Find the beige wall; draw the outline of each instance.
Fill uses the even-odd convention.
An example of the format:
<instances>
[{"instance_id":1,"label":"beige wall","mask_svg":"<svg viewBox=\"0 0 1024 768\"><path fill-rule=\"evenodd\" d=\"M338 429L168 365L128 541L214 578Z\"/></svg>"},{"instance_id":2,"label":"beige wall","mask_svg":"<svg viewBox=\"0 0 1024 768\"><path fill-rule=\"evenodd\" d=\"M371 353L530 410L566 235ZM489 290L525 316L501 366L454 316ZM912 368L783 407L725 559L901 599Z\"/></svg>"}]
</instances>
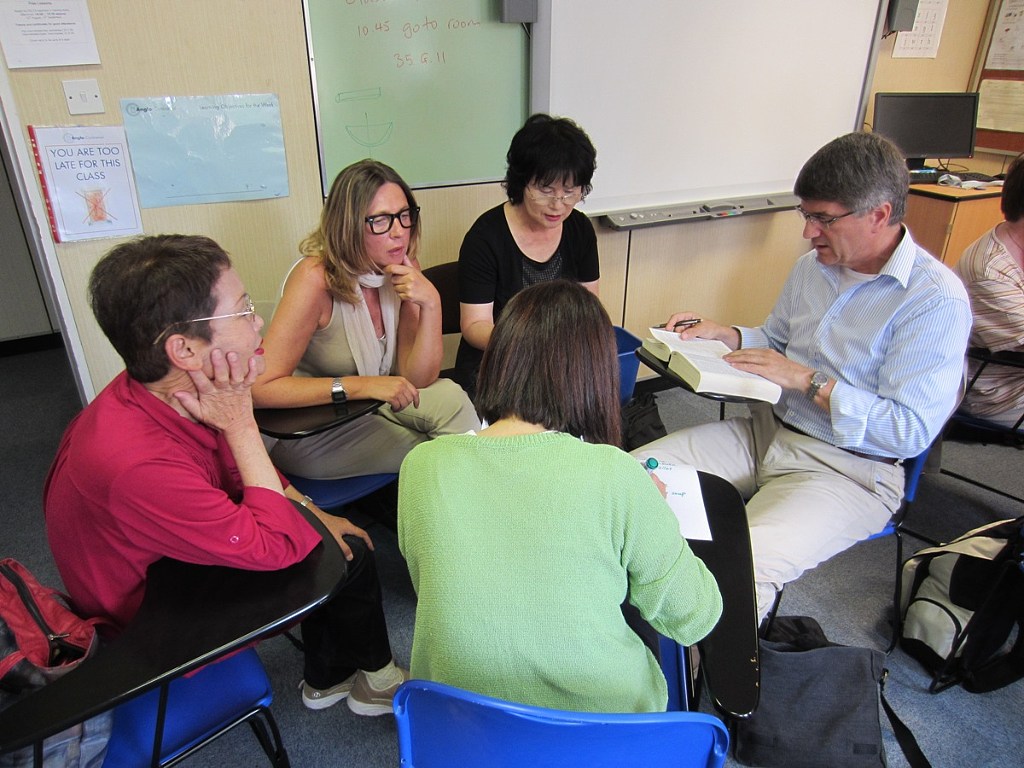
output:
<instances>
[{"instance_id":1,"label":"beige wall","mask_svg":"<svg viewBox=\"0 0 1024 768\"><path fill-rule=\"evenodd\" d=\"M15 139L25 143L24 125L120 125L119 99L125 97L276 92L280 102L286 146L290 193L286 199L207 205L189 205L142 210L145 233L181 232L209 234L233 255L237 266L255 299L271 298L303 232L315 223L320 204L315 136L301 4L284 0L90 0L89 7L101 60L101 65L10 70L8 76L23 134ZM123 367L92 319L85 297L86 280L97 259L119 241L103 239L53 246L81 342L93 392L97 391ZM97 79L106 110L105 114L70 117L65 107L61 80L84 78Z\"/></svg>"},{"instance_id":2,"label":"beige wall","mask_svg":"<svg viewBox=\"0 0 1024 768\"><path fill-rule=\"evenodd\" d=\"M875 92L922 91L943 92L966 91L970 89L973 69L990 5L1000 0L951 0L948 5L938 55L934 58L892 58L896 38L894 34L882 41L878 56L866 121L870 126L873 116L873 97ZM974 158L958 161L973 171L992 173L1000 172L1009 159L1003 154L977 153Z\"/></svg>"},{"instance_id":3,"label":"beige wall","mask_svg":"<svg viewBox=\"0 0 1024 768\"><path fill-rule=\"evenodd\" d=\"M14 116L13 145L25 168L27 144L24 125L121 124L117 100L124 97L272 92L280 98L291 192L287 199L144 209L143 223L146 233L177 232L209 234L229 250L256 301L272 303L301 236L315 224L321 204L313 110L301 4L296 0L88 0L102 64L93 66L9 70L4 112ZM666 226L626 233L597 226L602 263L601 294L613 319L638 334L677 309L691 308L728 322L756 323L767 313L793 260L806 249L796 214L785 212L718 221ZM957 0L950 4L939 57L934 60L891 60L892 40L883 41L875 85L878 90L961 90L968 86L976 45L988 5L987 0ZM121 369L120 362L95 325L85 301L86 278L98 258L118 241L106 239L81 243L43 244L66 291L64 320L81 339L81 348L71 343L84 373L86 396L91 396ZM424 214L423 265L456 259L461 237L477 214L504 198L499 184L418 191ZM67 114L60 80L96 77L107 110L105 114L72 118Z\"/></svg>"}]
</instances>

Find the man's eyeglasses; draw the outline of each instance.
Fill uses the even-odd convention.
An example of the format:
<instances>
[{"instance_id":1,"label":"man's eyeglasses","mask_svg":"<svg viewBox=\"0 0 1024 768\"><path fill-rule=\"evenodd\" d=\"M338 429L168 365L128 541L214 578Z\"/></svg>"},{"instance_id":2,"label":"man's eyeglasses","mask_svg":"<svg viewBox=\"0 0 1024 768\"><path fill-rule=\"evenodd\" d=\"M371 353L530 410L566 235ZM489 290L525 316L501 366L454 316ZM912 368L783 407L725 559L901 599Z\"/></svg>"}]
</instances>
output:
<instances>
[{"instance_id":1,"label":"man's eyeglasses","mask_svg":"<svg viewBox=\"0 0 1024 768\"><path fill-rule=\"evenodd\" d=\"M531 199L535 202L541 202L546 203L559 202L571 207L580 202L583 198L582 190L579 187L569 191L565 191L562 195L556 195L551 187L533 188L528 187L527 190Z\"/></svg>"},{"instance_id":2,"label":"man's eyeglasses","mask_svg":"<svg viewBox=\"0 0 1024 768\"><path fill-rule=\"evenodd\" d=\"M381 235L389 232L393 226L396 219L403 229L410 229L416 223L420 210L419 206L413 208L407 208L393 214L385 213L365 217L365 220L373 234Z\"/></svg>"},{"instance_id":3,"label":"man's eyeglasses","mask_svg":"<svg viewBox=\"0 0 1024 768\"><path fill-rule=\"evenodd\" d=\"M245 294L243 298L245 309L238 312L206 317L195 318L183 321L178 321L167 326L158 336L153 342L154 346L158 344L167 336L170 331L176 327L198 322L239 317L255 317L256 311L254 303L249 295Z\"/></svg>"},{"instance_id":4,"label":"man's eyeglasses","mask_svg":"<svg viewBox=\"0 0 1024 768\"><path fill-rule=\"evenodd\" d=\"M813 223L823 229L826 230L837 221L854 214L858 211L852 211L836 216L830 216L819 213L808 212L798 205L796 209L805 222Z\"/></svg>"}]
</instances>

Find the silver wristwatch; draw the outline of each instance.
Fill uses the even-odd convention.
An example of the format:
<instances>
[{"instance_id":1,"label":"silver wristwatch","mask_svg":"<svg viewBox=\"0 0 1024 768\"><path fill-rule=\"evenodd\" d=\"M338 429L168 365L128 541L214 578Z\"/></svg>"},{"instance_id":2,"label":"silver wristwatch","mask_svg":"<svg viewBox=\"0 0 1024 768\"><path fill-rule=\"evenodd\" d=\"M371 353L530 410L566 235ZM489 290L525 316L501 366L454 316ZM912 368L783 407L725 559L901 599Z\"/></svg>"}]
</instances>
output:
<instances>
[{"instance_id":1,"label":"silver wristwatch","mask_svg":"<svg viewBox=\"0 0 1024 768\"><path fill-rule=\"evenodd\" d=\"M808 397L813 400L821 389L829 383L829 377L825 373L819 370L815 370L812 374L809 387L807 391Z\"/></svg>"},{"instance_id":2,"label":"silver wristwatch","mask_svg":"<svg viewBox=\"0 0 1024 768\"><path fill-rule=\"evenodd\" d=\"M343 386L341 377L335 377L332 382L331 392L332 402L336 404L343 403L347 400L347 394Z\"/></svg>"}]
</instances>

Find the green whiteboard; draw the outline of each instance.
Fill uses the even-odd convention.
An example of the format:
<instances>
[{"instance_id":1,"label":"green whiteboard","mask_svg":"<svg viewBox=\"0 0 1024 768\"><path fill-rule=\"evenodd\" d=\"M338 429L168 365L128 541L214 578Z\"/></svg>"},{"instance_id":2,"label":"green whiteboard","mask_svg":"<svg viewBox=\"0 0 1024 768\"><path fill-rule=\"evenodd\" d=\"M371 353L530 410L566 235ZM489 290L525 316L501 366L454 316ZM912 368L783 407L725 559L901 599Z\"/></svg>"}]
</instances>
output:
<instances>
[{"instance_id":1,"label":"green whiteboard","mask_svg":"<svg viewBox=\"0 0 1024 768\"><path fill-rule=\"evenodd\" d=\"M519 24L499 22L497 0L306 0L307 26L316 103L317 126L324 195L340 169L368 156L393 166L411 186L419 187L501 179L505 171L505 156L511 137L527 118L529 54L526 32Z\"/></svg>"}]
</instances>

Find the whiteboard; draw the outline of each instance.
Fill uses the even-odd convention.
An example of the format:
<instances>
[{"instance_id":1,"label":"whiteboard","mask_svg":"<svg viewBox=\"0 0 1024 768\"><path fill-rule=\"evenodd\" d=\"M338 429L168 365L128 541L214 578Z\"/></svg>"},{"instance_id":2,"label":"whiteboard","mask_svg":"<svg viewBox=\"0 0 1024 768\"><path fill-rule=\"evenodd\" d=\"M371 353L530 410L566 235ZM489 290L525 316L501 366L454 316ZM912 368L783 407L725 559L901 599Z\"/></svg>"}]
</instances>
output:
<instances>
[{"instance_id":1,"label":"whiteboard","mask_svg":"<svg viewBox=\"0 0 1024 768\"><path fill-rule=\"evenodd\" d=\"M324 196L340 169L369 156L393 166L412 187L502 179L508 142L527 117L529 56L527 35L520 25L501 23L495 0L306 0L305 6Z\"/></svg>"},{"instance_id":2,"label":"whiteboard","mask_svg":"<svg viewBox=\"0 0 1024 768\"><path fill-rule=\"evenodd\" d=\"M532 37L531 109L574 118L592 138L598 153L593 192L581 209L588 214L791 191L798 170L814 151L834 137L861 128L875 52L884 19L885 0L740 0L722 3L711 0L636 0L629 4L608 0L540 0L540 13Z\"/></svg>"}]
</instances>

